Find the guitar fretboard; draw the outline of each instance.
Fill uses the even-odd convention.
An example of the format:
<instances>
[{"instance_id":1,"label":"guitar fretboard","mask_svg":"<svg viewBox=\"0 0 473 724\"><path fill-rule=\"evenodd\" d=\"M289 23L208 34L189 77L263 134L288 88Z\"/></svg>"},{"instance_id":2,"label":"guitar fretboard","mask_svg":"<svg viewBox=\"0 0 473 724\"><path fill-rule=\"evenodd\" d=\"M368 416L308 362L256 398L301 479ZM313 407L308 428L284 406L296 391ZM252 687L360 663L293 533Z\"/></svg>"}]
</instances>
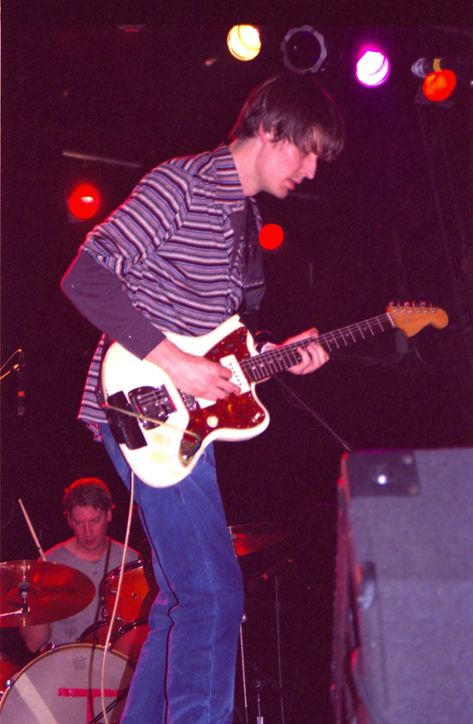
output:
<instances>
[{"instance_id":1,"label":"guitar fretboard","mask_svg":"<svg viewBox=\"0 0 473 724\"><path fill-rule=\"evenodd\" d=\"M242 360L241 365L248 379L252 382L258 382L286 370L300 362L300 356L298 348L307 346L314 341L321 345L327 352L332 352L364 340L391 329L395 326L389 314L385 313L338 329L331 332L273 349L268 350L260 354Z\"/></svg>"}]
</instances>

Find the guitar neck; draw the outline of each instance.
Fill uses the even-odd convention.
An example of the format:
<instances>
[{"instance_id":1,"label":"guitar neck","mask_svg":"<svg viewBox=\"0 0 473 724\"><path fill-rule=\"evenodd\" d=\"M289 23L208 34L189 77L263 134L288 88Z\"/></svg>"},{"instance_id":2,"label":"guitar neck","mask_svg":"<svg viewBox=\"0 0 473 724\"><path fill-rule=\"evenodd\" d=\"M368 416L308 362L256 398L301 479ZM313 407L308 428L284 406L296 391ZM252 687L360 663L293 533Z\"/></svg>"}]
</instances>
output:
<instances>
[{"instance_id":1,"label":"guitar neck","mask_svg":"<svg viewBox=\"0 0 473 724\"><path fill-rule=\"evenodd\" d=\"M301 341L281 346L250 357L242 361L243 370L250 381L255 382L261 381L278 373L286 370L300 362L300 354L297 348L305 347L315 341L328 352L332 352L367 339L391 329L396 326L388 313L384 313L375 317L358 322L321 335L317 337L310 337Z\"/></svg>"}]
</instances>

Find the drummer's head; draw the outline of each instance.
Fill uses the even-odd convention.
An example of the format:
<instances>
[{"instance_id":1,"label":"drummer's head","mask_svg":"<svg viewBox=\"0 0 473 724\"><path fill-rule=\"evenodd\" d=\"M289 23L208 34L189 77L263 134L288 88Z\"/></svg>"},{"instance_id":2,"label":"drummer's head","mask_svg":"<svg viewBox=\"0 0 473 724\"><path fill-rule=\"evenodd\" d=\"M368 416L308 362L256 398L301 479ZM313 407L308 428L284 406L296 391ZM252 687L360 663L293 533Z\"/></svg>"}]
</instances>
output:
<instances>
[{"instance_id":1,"label":"drummer's head","mask_svg":"<svg viewBox=\"0 0 473 724\"><path fill-rule=\"evenodd\" d=\"M91 477L84 477L76 480L64 490L63 505L65 515L69 517L74 506L91 507L106 512L111 511L114 507L110 490L106 483L99 478Z\"/></svg>"},{"instance_id":2,"label":"drummer's head","mask_svg":"<svg viewBox=\"0 0 473 724\"><path fill-rule=\"evenodd\" d=\"M75 536L79 549L88 554L99 553L104 544L108 524L111 520L113 503L110 491L107 485L101 479L90 477L77 479L65 489L63 500L63 508L69 524Z\"/></svg>"}]
</instances>

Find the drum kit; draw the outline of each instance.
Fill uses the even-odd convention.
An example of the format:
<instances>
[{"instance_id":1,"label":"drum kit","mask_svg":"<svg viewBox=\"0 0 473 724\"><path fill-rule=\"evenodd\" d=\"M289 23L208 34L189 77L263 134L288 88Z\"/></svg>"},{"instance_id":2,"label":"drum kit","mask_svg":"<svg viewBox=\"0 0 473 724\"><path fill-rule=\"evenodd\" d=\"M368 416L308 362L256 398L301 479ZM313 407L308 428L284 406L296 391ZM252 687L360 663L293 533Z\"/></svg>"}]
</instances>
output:
<instances>
[{"instance_id":1,"label":"drum kit","mask_svg":"<svg viewBox=\"0 0 473 724\"><path fill-rule=\"evenodd\" d=\"M46 650L22 668L0 654L0 717L2 724L63 724L103 722L102 706L105 701L110 724L118 722L140 650L148 634L148 614L158 590L150 564L141 559L125 565L119 599L116 603L119 568L111 570L103 579L99 591L103 618L83 632L78 641ZM87 576L71 567L46 561L19 560L0 563L0 627L22 627L53 622L71 616L86 607L93 599L95 592L94 585ZM229 527L237 557L244 557L274 545L285 538L285 534L274 532L268 524L261 523L250 525L235 525ZM107 635L111 623L112 627L106 665L102 666ZM115 618L110 621L116 604ZM102 680L102 667L105 673Z\"/></svg>"}]
</instances>

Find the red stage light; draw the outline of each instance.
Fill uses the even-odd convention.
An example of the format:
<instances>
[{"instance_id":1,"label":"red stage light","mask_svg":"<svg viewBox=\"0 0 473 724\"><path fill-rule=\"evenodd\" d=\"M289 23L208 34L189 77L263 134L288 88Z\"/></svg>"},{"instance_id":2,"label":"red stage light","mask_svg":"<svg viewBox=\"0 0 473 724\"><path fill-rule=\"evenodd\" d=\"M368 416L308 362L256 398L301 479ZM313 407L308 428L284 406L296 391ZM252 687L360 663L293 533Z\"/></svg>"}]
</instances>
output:
<instances>
[{"instance_id":1,"label":"red stage light","mask_svg":"<svg viewBox=\"0 0 473 724\"><path fill-rule=\"evenodd\" d=\"M93 185L89 183L81 183L75 187L67 199L67 207L72 216L79 220L87 220L96 215L101 205L101 197L98 189Z\"/></svg>"},{"instance_id":2,"label":"red stage light","mask_svg":"<svg viewBox=\"0 0 473 724\"><path fill-rule=\"evenodd\" d=\"M422 87L424 95L429 101L439 102L448 99L456 87L457 81L455 73L451 70L446 69L430 73L424 79Z\"/></svg>"},{"instance_id":3,"label":"red stage light","mask_svg":"<svg viewBox=\"0 0 473 724\"><path fill-rule=\"evenodd\" d=\"M259 233L259 242L262 247L267 250L274 250L280 247L284 241L284 230L280 225L272 223L263 225Z\"/></svg>"}]
</instances>

